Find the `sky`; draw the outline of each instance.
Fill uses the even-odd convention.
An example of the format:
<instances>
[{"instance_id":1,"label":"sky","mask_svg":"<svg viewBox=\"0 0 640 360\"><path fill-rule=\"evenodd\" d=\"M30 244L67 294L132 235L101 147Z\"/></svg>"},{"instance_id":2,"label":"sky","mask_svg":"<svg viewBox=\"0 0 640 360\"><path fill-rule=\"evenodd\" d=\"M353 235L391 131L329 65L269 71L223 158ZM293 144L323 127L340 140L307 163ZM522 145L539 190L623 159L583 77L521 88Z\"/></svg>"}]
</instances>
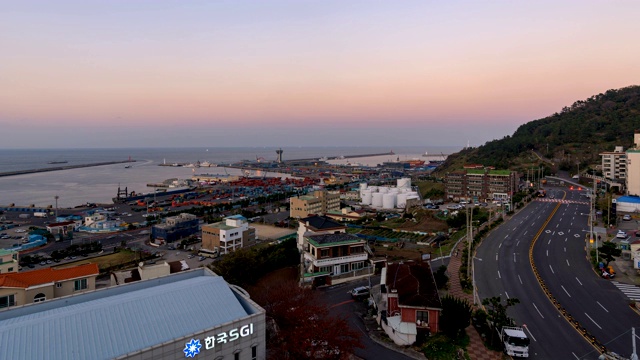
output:
<instances>
[{"instance_id":1,"label":"sky","mask_svg":"<svg viewBox=\"0 0 640 360\"><path fill-rule=\"evenodd\" d=\"M559 112L563 107L604 91L640 84L640 48L636 42L640 29L640 1L559 1L341 1L239 1L130 1L0 0L0 148L27 148L249 146L454 146L477 145L512 134L521 124Z\"/></svg>"}]
</instances>

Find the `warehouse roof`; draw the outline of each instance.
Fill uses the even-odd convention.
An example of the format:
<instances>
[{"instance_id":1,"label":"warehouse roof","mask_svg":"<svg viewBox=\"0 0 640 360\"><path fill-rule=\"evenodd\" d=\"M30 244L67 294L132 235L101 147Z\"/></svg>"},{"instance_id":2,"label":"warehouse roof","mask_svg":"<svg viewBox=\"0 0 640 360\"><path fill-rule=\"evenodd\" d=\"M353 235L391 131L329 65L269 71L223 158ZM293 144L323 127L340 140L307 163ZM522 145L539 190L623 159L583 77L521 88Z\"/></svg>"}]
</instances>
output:
<instances>
[{"instance_id":1,"label":"warehouse roof","mask_svg":"<svg viewBox=\"0 0 640 360\"><path fill-rule=\"evenodd\" d=\"M213 328L230 321L240 319L264 310L235 294L223 278L206 269L197 269L150 280L137 282L10 309L0 312L0 347L5 359L109 359L188 336L194 333Z\"/></svg>"}]
</instances>

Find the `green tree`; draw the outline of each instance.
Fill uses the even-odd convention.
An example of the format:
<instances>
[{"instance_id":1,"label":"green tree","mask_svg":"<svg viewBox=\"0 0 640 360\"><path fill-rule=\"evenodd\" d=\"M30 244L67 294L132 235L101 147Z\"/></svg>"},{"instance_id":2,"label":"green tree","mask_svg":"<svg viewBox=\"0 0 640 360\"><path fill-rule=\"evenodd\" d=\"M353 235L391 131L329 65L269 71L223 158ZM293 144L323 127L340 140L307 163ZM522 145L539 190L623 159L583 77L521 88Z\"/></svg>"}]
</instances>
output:
<instances>
[{"instance_id":1,"label":"green tree","mask_svg":"<svg viewBox=\"0 0 640 360\"><path fill-rule=\"evenodd\" d=\"M488 298L483 299L482 304L488 306L487 317L493 326L494 329L500 330L504 326L508 326L512 325L514 321L507 314L507 309L511 306L520 303L519 299L515 298L508 298L503 306L500 295L496 297ZM491 331L491 343L494 343L494 337L497 331Z\"/></svg>"},{"instance_id":2,"label":"green tree","mask_svg":"<svg viewBox=\"0 0 640 360\"><path fill-rule=\"evenodd\" d=\"M444 289L448 286L447 285L449 279L447 275L446 274L447 268L444 264L438 268L438 269L434 274L434 278L438 289Z\"/></svg>"},{"instance_id":3,"label":"green tree","mask_svg":"<svg viewBox=\"0 0 640 360\"><path fill-rule=\"evenodd\" d=\"M452 339L456 339L465 335L464 329L470 325L472 310L471 306L467 300L447 295L441 298L442 306L442 311L440 317L440 322L443 332Z\"/></svg>"},{"instance_id":4,"label":"green tree","mask_svg":"<svg viewBox=\"0 0 640 360\"><path fill-rule=\"evenodd\" d=\"M605 266L608 266L610 262L614 260L614 257L617 257L621 255L621 249L617 248L613 242L609 241L602 242L602 246L598 248L600 259L605 260L606 262Z\"/></svg>"}]
</instances>

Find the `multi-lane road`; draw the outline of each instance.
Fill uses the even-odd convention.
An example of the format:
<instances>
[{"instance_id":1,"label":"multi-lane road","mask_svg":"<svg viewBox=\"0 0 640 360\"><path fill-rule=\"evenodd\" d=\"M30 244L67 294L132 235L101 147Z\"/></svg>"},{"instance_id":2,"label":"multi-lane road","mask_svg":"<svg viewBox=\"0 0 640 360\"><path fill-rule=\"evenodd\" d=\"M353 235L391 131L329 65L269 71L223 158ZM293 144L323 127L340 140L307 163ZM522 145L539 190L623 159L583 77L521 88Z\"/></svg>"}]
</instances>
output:
<instances>
[{"instance_id":1,"label":"multi-lane road","mask_svg":"<svg viewBox=\"0 0 640 360\"><path fill-rule=\"evenodd\" d=\"M509 313L519 324L524 326L531 340L530 357L536 359L598 359L600 346L624 356L631 356L631 327L640 326L640 317L630 308L624 295L608 280L600 278L593 270L587 258L586 237L588 230L589 199L583 196L584 192L556 188L550 190L547 198L534 201L490 234L478 249L474 258L477 291L481 299L500 295L503 299L511 297L519 298L520 303L509 309ZM537 276L532 267L531 260L535 265Z\"/></svg>"}]
</instances>

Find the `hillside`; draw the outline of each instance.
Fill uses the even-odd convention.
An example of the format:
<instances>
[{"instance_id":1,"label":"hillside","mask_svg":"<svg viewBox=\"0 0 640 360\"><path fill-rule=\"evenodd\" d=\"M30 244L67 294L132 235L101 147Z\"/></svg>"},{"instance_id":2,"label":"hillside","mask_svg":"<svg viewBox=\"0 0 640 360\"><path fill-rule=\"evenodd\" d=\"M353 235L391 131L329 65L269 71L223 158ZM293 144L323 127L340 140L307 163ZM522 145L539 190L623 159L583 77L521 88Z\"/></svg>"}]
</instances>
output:
<instances>
[{"instance_id":1,"label":"hillside","mask_svg":"<svg viewBox=\"0 0 640 360\"><path fill-rule=\"evenodd\" d=\"M477 148L465 150L450 157L441 172L459 168L464 163L476 163L510 169L526 168L539 161L531 150L552 161L556 168L568 170L578 165L583 166L600 161L598 154L604 151L613 151L615 145L622 145L625 149L632 146L634 130L640 129L640 86L631 86L616 90L610 90L583 100L577 101L560 112L544 118L532 121L520 126L512 136L507 136L502 139L491 141Z\"/></svg>"}]
</instances>

